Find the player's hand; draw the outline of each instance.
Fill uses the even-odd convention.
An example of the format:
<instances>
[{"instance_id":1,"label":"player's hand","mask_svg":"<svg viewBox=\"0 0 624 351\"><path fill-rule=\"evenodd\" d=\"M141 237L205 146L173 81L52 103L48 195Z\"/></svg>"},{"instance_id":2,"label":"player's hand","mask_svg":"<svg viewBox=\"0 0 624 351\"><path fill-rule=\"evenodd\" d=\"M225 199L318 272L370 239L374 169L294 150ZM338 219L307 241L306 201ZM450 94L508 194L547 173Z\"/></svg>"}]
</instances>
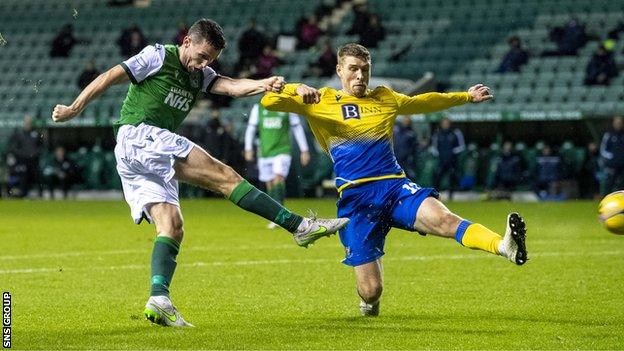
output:
<instances>
[{"instance_id":1,"label":"player's hand","mask_svg":"<svg viewBox=\"0 0 624 351\"><path fill-rule=\"evenodd\" d=\"M320 102L320 92L316 89L312 87L308 86L304 84L300 84L296 89L297 94L302 97L303 101L303 103L308 104L315 104Z\"/></svg>"},{"instance_id":2,"label":"player's hand","mask_svg":"<svg viewBox=\"0 0 624 351\"><path fill-rule=\"evenodd\" d=\"M264 79L264 87L266 92L270 92L279 93L283 90L285 83L284 77L280 76L274 76Z\"/></svg>"},{"instance_id":3,"label":"player's hand","mask_svg":"<svg viewBox=\"0 0 624 351\"><path fill-rule=\"evenodd\" d=\"M310 160L310 153L306 151L307 152L301 152L300 157L301 165L305 167L306 166L309 164Z\"/></svg>"},{"instance_id":4,"label":"player's hand","mask_svg":"<svg viewBox=\"0 0 624 351\"><path fill-rule=\"evenodd\" d=\"M78 110L70 106L61 105L59 104L54 107L52 114L52 118L54 122L63 122L71 119L76 116L79 112Z\"/></svg>"},{"instance_id":5,"label":"player's hand","mask_svg":"<svg viewBox=\"0 0 624 351\"><path fill-rule=\"evenodd\" d=\"M253 151L245 151L244 153L244 157L247 162L249 162L253 161Z\"/></svg>"},{"instance_id":6,"label":"player's hand","mask_svg":"<svg viewBox=\"0 0 624 351\"><path fill-rule=\"evenodd\" d=\"M478 103L483 102L489 100L493 98L493 96L491 93L490 88L482 84L478 84L474 86L473 86L468 89L468 93L471 97L473 103Z\"/></svg>"}]
</instances>

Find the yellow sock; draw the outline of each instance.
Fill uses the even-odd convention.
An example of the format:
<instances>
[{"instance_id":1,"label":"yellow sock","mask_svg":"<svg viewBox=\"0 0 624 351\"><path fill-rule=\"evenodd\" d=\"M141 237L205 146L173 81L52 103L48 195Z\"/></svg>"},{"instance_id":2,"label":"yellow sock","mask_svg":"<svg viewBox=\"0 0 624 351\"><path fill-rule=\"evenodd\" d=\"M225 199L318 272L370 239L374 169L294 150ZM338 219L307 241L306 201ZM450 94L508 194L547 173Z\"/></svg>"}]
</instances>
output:
<instances>
[{"instance_id":1,"label":"yellow sock","mask_svg":"<svg viewBox=\"0 0 624 351\"><path fill-rule=\"evenodd\" d=\"M472 223L465 220L460 223L456 235L456 240L464 246L473 249L478 249L500 255L498 248L502 238L500 235L477 223Z\"/></svg>"}]
</instances>

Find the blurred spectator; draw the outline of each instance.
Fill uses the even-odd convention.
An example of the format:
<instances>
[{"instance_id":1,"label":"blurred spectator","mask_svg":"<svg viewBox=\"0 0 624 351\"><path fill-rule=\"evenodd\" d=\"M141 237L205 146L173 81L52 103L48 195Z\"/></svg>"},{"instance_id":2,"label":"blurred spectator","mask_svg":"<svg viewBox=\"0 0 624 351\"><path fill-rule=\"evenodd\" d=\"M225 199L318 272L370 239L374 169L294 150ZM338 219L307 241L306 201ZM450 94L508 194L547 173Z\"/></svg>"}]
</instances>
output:
<instances>
[{"instance_id":1,"label":"blurred spectator","mask_svg":"<svg viewBox=\"0 0 624 351\"><path fill-rule=\"evenodd\" d=\"M316 7L315 12L314 12L317 17L317 18L321 19L326 16L331 14L334 8L337 5L335 0L322 0L318 6Z\"/></svg>"},{"instance_id":2,"label":"blurred spectator","mask_svg":"<svg viewBox=\"0 0 624 351\"><path fill-rule=\"evenodd\" d=\"M603 45L600 45L592 57L587 66L585 79L584 81L585 85L609 85L612 78L618 75L618 69L612 52L607 50Z\"/></svg>"},{"instance_id":3,"label":"blurred spectator","mask_svg":"<svg viewBox=\"0 0 624 351\"><path fill-rule=\"evenodd\" d=\"M367 28L363 31L359 33L360 38L359 43L364 46L368 48L377 48L379 42L385 39L386 33L385 29L382 25L379 16L375 14L370 15L370 16Z\"/></svg>"},{"instance_id":4,"label":"blurred spectator","mask_svg":"<svg viewBox=\"0 0 624 351\"><path fill-rule=\"evenodd\" d=\"M77 81L78 86L82 91L90 83L96 78L100 75L100 71L97 69L95 59L92 59L87 62L84 69L81 73Z\"/></svg>"},{"instance_id":5,"label":"blurred spectator","mask_svg":"<svg viewBox=\"0 0 624 351\"><path fill-rule=\"evenodd\" d=\"M604 179L603 188L601 194L605 195L617 190L624 188L624 118L620 116L613 117L612 125L613 129L605 133L603 136L600 148L601 161L603 166L602 171Z\"/></svg>"},{"instance_id":6,"label":"blurred spectator","mask_svg":"<svg viewBox=\"0 0 624 351\"><path fill-rule=\"evenodd\" d=\"M55 189L60 189L63 194L63 198L67 199L69 191L76 182L78 173L76 164L67 157L65 149L59 145L54 151L53 157L43 168L43 174L44 180L50 193L50 198L54 199L55 195L54 194Z\"/></svg>"},{"instance_id":7,"label":"blurred spectator","mask_svg":"<svg viewBox=\"0 0 624 351\"><path fill-rule=\"evenodd\" d=\"M267 39L264 33L257 29L255 19L251 19L246 30L242 33L238 42L239 56L239 61L237 65L237 72L245 70L259 57L262 52L264 47L267 43Z\"/></svg>"},{"instance_id":8,"label":"blurred spectator","mask_svg":"<svg viewBox=\"0 0 624 351\"><path fill-rule=\"evenodd\" d=\"M210 116L205 126L205 133L202 133L202 136L200 140L201 145L214 157L223 162L228 158L231 148L226 147L229 142L229 136L221 120L220 110L216 109L211 109Z\"/></svg>"},{"instance_id":9,"label":"blurred spectator","mask_svg":"<svg viewBox=\"0 0 624 351\"><path fill-rule=\"evenodd\" d=\"M505 55L502 60L499 67L496 71L497 73L514 72L519 72L522 65L527 64L529 56L528 52L521 47L521 42L519 36L514 36L508 39L509 51Z\"/></svg>"},{"instance_id":10,"label":"blurred spectator","mask_svg":"<svg viewBox=\"0 0 624 351\"><path fill-rule=\"evenodd\" d=\"M512 142L508 141L503 143L503 147L499 162L496 169L493 187L496 191L509 192L515 191L518 185L520 185L523 179L523 175L525 166L522 158L518 153L514 151Z\"/></svg>"},{"instance_id":11,"label":"blurred spectator","mask_svg":"<svg viewBox=\"0 0 624 351\"><path fill-rule=\"evenodd\" d=\"M395 155L399 164L405 171L408 177L412 179L416 179L416 160L418 156L418 151L419 145L416 133L412 127L412 122L409 116L399 116L398 120L399 124L395 124L393 133L394 149Z\"/></svg>"},{"instance_id":12,"label":"blurred spectator","mask_svg":"<svg viewBox=\"0 0 624 351\"><path fill-rule=\"evenodd\" d=\"M147 40L142 31L135 23L131 26L123 30L120 36L117 41L117 43L120 49L120 53L123 57L128 58L137 54L147 45Z\"/></svg>"},{"instance_id":13,"label":"blurred spectator","mask_svg":"<svg viewBox=\"0 0 624 351\"><path fill-rule=\"evenodd\" d=\"M456 128L451 130L451 121L445 117L440 121L440 129L431 137L432 152L438 159L438 166L435 173L434 186L436 189L441 190L442 179L448 176L449 194L449 199L452 199L453 192L459 182L458 156L465 150L465 144L462 132Z\"/></svg>"},{"instance_id":14,"label":"blurred spectator","mask_svg":"<svg viewBox=\"0 0 624 351\"><path fill-rule=\"evenodd\" d=\"M557 199L557 197L560 193L561 169L561 157L553 152L552 148L548 145L544 145L541 155L538 155L536 161L536 169L534 190L539 197L544 200L553 199Z\"/></svg>"},{"instance_id":15,"label":"blurred spectator","mask_svg":"<svg viewBox=\"0 0 624 351\"><path fill-rule=\"evenodd\" d=\"M113 7L119 7L130 6L133 4L134 0L108 0L107 3L108 6Z\"/></svg>"},{"instance_id":16,"label":"blurred spectator","mask_svg":"<svg viewBox=\"0 0 624 351\"><path fill-rule=\"evenodd\" d=\"M180 21L178 24L178 30L173 40L176 45L182 45L184 37L186 37L188 33L189 28L188 24L184 21Z\"/></svg>"},{"instance_id":17,"label":"blurred spectator","mask_svg":"<svg viewBox=\"0 0 624 351\"><path fill-rule=\"evenodd\" d=\"M585 26L578 22L577 18L572 18L565 26L553 28L549 34L550 39L556 43L557 49L553 51L547 51L543 53L543 56L573 56L577 55L579 49L585 45L587 41L587 36L585 30Z\"/></svg>"},{"instance_id":18,"label":"blurred spectator","mask_svg":"<svg viewBox=\"0 0 624 351\"><path fill-rule=\"evenodd\" d=\"M333 48L329 39L326 39L323 41L321 54L316 62L311 64L311 75L317 77L330 77L334 75L336 69L337 61L337 56Z\"/></svg>"},{"instance_id":19,"label":"blurred spectator","mask_svg":"<svg viewBox=\"0 0 624 351\"><path fill-rule=\"evenodd\" d=\"M19 190L18 196L23 198L27 196L30 189L34 186L38 186L39 196L42 197L42 187L39 181L39 159L42 152L42 137L40 133L33 129L33 121L31 117L27 115L23 121L23 127L14 131L10 137L7 149L7 164L9 167L9 177L12 184L18 186Z\"/></svg>"},{"instance_id":20,"label":"blurred spectator","mask_svg":"<svg viewBox=\"0 0 624 351\"><path fill-rule=\"evenodd\" d=\"M262 53L257 59L255 63L255 73L250 78L256 79L260 79L268 77L272 75L273 69L283 63L283 62L277 55L271 45L266 44L263 49Z\"/></svg>"},{"instance_id":21,"label":"blurred spectator","mask_svg":"<svg viewBox=\"0 0 624 351\"><path fill-rule=\"evenodd\" d=\"M319 37L323 35L323 32L318 25L318 21L316 15L310 15L305 23L302 24L297 35L298 42L297 43L297 49L307 49L314 46L319 38Z\"/></svg>"},{"instance_id":22,"label":"blurred spectator","mask_svg":"<svg viewBox=\"0 0 624 351\"><path fill-rule=\"evenodd\" d=\"M350 35L354 35L362 33L367 30L369 22L370 17L370 13L369 13L367 8L366 3L360 3L353 6L353 11L354 19L351 27L346 34Z\"/></svg>"},{"instance_id":23,"label":"blurred spectator","mask_svg":"<svg viewBox=\"0 0 624 351\"><path fill-rule=\"evenodd\" d=\"M599 165L599 151L597 143L592 141L587 144L586 150L586 156L578 176L580 194L581 198L592 199L597 199L599 196L599 174L600 170Z\"/></svg>"},{"instance_id":24,"label":"blurred spectator","mask_svg":"<svg viewBox=\"0 0 624 351\"><path fill-rule=\"evenodd\" d=\"M57 35L53 40L51 44L50 57L69 57L69 56L74 45L77 44L88 43L89 41L85 39L76 38L73 33L73 27L71 24L67 24L62 27L60 31Z\"/></svg>"}]
</instances>

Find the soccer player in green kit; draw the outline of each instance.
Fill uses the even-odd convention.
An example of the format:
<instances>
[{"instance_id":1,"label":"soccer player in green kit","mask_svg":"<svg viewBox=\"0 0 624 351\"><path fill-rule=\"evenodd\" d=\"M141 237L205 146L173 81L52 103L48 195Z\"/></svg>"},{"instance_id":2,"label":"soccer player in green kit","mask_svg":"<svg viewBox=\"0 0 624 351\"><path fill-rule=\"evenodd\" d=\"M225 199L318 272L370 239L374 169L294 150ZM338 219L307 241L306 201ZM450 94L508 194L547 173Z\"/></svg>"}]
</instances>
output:
<instances>
[{"instance_id":1,"label":"soccer player in green kit","mask_svg":"<svg viewBox=\"0 0 624 351\"><path fill-rule=\"evenodd\" d=\"M298 115L291 113L267 110L257 103L251 110L245 136L245 158L248 162L253 160L253 142L257 130L259 135L258 156L258 164L259 180L265 182L268 194L274 199L283 205L286 191L285 180L288 175L291 162L291 146L290 133L291 129L300 150L300 160L303 167L309 163L310 155L304 131ZM267 228L272 229L276 227L276 223L270 222Z\"/></svg>"},{"instance_id":2,"label":"soccer player in green kit","mask_svg":"<svg viewBox=\"0 0 624 351\"><path fill-rule=\"evenodd\" d=\"M178 180L222 194L240 207L276 223L292 233L298 245L306 247L320 237L330 235L347 224L348 219L327 219L305 218L291 212L251 185L231 168L215 159L197 145L174 132L187 115L202 92L242 97L268 92L280 92L284 85L283 77L272 77L261 80L234 79L216 74L208 65L216 59L225 47L225 41L221 27L213 20L201 19L192 25L181 46L156 44L148 46L138 54L100 75L82 91L70 106L56 105L51 118L56 122L68 121L83 111L89 103L113 85L132 81L122 107L120 117L114 124L117 141L115 152L118 172L123 184L124 196L130 207L134 223L139 224L143 219L155 224L157 232L151 258L151 291L144 313L151 322L167 326L190 326L173 305L169 296L169 288L176 266L176 259L183 236L183 221L178 198Z\"/></svg>"}]
</instances>

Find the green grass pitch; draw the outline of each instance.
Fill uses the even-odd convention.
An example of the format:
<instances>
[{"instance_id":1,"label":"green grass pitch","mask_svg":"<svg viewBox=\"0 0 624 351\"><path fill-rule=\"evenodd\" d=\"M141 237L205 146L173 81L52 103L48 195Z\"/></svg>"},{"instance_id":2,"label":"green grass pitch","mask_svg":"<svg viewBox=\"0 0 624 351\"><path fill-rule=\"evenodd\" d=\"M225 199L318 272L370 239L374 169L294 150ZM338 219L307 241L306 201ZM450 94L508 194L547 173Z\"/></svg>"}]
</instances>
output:
<instances>
[{"instance_id":1,"label":"green grass pitch","mask_svg":"<svg viewBox=\"0 0 624 351\"><path fill-rule=\"evenodd\" d=\"M266 221L240 210L225 200L183 201L186 234L172 286L172 298L186 318L197 327L183 330L153 326L140 315L148 294L150 256L154 231L150 225L133 226L124 202L34 202L0 201L0 289L13 295L13 349L446 349L624 349L624 238L605 232L597 221L595 202L527 204L497 203L451 203L448 207L464 217L502 232L506 213L516 208L527 220L530 261L521 268L493 255L460 247L455 241L392 230L386 242L385 285L380 318L360 318L351 269L339 263L344 253L337 237L324 238L308 250L296 246L286 231L265 229ZM333 200L288 201L293 210L318 209L319 215L330 216L335 213Z\"/></svg>"}]
</instances>

